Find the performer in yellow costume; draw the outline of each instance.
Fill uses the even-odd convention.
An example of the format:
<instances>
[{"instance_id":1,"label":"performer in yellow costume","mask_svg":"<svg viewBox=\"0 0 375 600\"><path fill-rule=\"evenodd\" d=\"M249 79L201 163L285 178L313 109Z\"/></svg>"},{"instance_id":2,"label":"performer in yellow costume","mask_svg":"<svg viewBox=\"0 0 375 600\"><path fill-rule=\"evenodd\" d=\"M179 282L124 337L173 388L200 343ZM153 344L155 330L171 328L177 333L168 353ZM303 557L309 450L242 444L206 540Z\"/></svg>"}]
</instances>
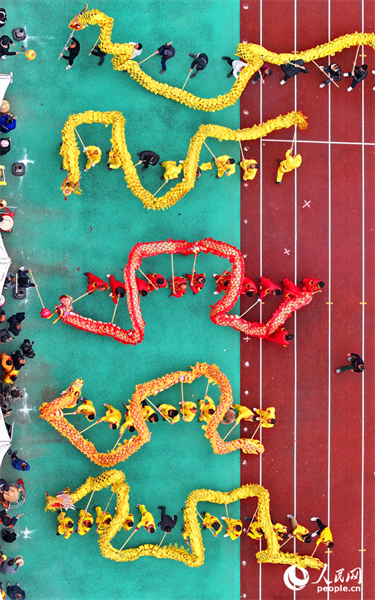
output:
<instances>
[{"instance_id":1,"label":"performer in yellow costume","mask_svg":"<svg viewBox=\"0 0 375 600\"><path fill-rule=\"evenodd\" d=\"M320 543L324 543L328 548L332 548L334 545L333 540L332 533L329 527L323 524L319 517L312 517L311 520L316 522L319 528L320 529L311 534L311 538L312 537L320 536L319 537L316 542L317 547Z\"/></svg>"},{"instance_id":2,"label":"performer in yellow costume","mask_svg":"<svg viewBox=\"0 0 375 600\"><path fill-rule=\"evenodd\" d=\"M119 434L121 438L124 432L126 428L127 429L132 433L135 429L135 424L133 419L130 414L129 410L129 406L124 403L124 407L125 406L127 410L124 417L124 422L121 427L119 433Z\"/></svg>"},{"instance_id":3,"label":"performer in yellow costume","mask_svg":"<svg viewBox=\"0 0 375 600\"><path fill-rule=\"evenodd\" d=\"M177 166L176 161L166 161L160 164L165 170L164 175L159 179L163 179L166 181L168 181L172 179L177 179L183 168L182 163Z\"/></svg>"},{"instance_id":4,"label":"performer in yellow costume","mask_svg":"<svg viewBox=\"0 0 375 600\"><path fill-rule=\"evenodd\" d=\"M148 421L153 423L158 421L159 419L158 415L152 407L148 405L146 401L143 401L141 405L142 413L144 419Z\"/></svg>"},{"instance_id":5,"label":"performer in yellow costume","mask_svg":"<svg viewBox=\"0 0 375 600\"><path fill-rule=\"evenodd\" d=\"M140 527L144 527L149 533L154 533L155 531L155 522L153 517L151 513L146 509L145 505L137 505L141 513L142 517L135 529L137 531Z\"/></svg>"},{"instance_id":6,"label":"performer in yellow costume","mask_svg":"<svg viewBox=\"0 0 375 600\"><path fill-rule=\"evenodd\" d=\"M187 421L185 422L190 422L194 419L196 414L197 414L198 410L196 403L192 402L190 402L180 401L179 403L181 406L180 411L182 416L182 420Z\"/></svg>"},{"instance_id":7,"label":"performer in yellow costume","mask_svg":"<svg viewBox=\"0 0 375 600\"><path fill-rule=\"evenodd\" d=\"M254 412L249 408L241 405L233 404L232 403L231 408L237 411L237 417L235 421L238 423L243 419L248 421L252 421L256 420L256 418Z\"/></svg>"},{"instance_id":8,"label":"performer in yellow costume","mask_svg":"<svg viewBox=\"0 0 375 600\"><path fill-rule=\"evenodd\" d=\"M205 421L208 423L212 417L216 410L216 407L213 401L210 397L206 395L204 399L205 400L199 400L199 404L200 414L198 421Z\"/></svg>"},{"instance_id":9,"label":"performer in yellow costume","mask_svg":"<svg viewBox=\"0 0 375 600\"><path fill-rule=\"evenodd\" d=\"M260 524L256 517L250 524L247 533L247 535L253 539L257 540L261 539L264 533L260 526Z\"/></svg>"},{"instance_id":10,"label":"performer in yellow costume","mask_svg":"<svg viewBox=\"0 0 375 600\"><path fill-rule=\"evenodd\" d=\"M279 523L273 523L272 521L273 528L276 534L278 540L282 541L288 539L287 528L286 526Z\"/></svg>"},{"instance_id":11,"label":"performer in yellow costume","mask_svg":"<svg viewBox=\"0 0 375 600\"><path fill-rule=\"evenodd\" d=\"M227 155L223 155L214 160L218 170L217 173L216 178L220 178L226 173L227 173L229 177L230 175L235 173L235 163L234 159Z\"/></svg>"},{"instance_id":12,"label":"performer in yellow costume","mask_svg":"<svg viewBox=\"0 0 375 600\"><path fill-rule=\"evenodd\" d=\"M203 522L202 523L202 528L205 529L210 529L214 534L216 538L222 529L222 525L217 517L214 516L207 512L203 512L201 513L204 518Z\"/></svg>"},{"instance_id":13,"label":"performer in yellow costume","mask_svg":"<svg viewBox=\"0 0 375 600\"><path fill-rule=\"evenodd\" d=\"M2 377L2 379L3 383L7 384L11 384L15 382L17 379L17 378L19 371L13 368L12 367L9 371L4 373Z\"/></svg>"},{"instance_id":14,"label":"performer in yellow costume","mask_svg":"<svg viewBox=\"0 0 375 600\"><path fill-rule=\"evenodd\" d=\"M293 529L292 536L305 543L310 543L311 541L311 537L308 529L298 524L297 520L296 519L293 515L287 515L287 517L291 520Z\"/></svg>"},{"instance_id":15,"label":"performer in yellow costume","mask_svg":"<svg viewBox=\"0 0 375 600\"><path fill-rule=\"evenodd\" d=\"M11 371L14 367L13 361L11 357L5 353L2 353L0 356L1 361L1 365L5 372L7 373Z\"/></svg>"},{"instance_id":16,"label":"performer in yellow costume","mask_svg":"<svg viewBox=\"0 0 375 600\"><path fill-rule=\"evenodd\" d=\"M239 163L240 167L244 170L243 176L243 180L253 180L255 177L259 166L255 160L253 159L245 159Z\"/></svg>"},{"instance_id":17,"label":"performer in yellow costume","mask_svg":"<svg viewBox=\"0 0 375 600\"><path fill-rule=\"evenodd\" d=\"M129 531L133 527L134 523L134 518L133 514L129 513L127 518L123 525L123 527L125 531Z\"/></svg>"},{"instance_id":18,"label":"performer in yellow costume","mask_svg":"<svg viewBox=\"0 0 375 600\"><path fill-rule=\"evenodd\" d=\"M271 428L274 426L275 422L275 408L273 407L269 407L265 410L264 410L253 408L254 412L258 414L260 419L256 419L260 421L261 427L267 428Z\"/></svg>"},{"instance_id":19,"label":"performer in yellow costume","mask_svg":"<svg viewBox=\"0 0 375 600\"><path fill-rule=\"evenodd\" d=\"M177 410L174 406L166 404L161 404L157 406L159 410L165 419L169 420L171 423L175 423L179 421L180 419L180 415L179 415Z\"/></svg>"},{"instance_id":20,"label":"performer in yellow costume","mask_svg":"<svg viewBox=\"0 0 375 600\"><path fill-rule=\"evenodd\" d=\"M109 427L114 430L118 428L122 419L122 416L120 411L116 409L112 406L110 404L104 403L103 405L107 408L106 415L98 420L97 423L99 423L105 421L109 422Z\"/></svg>"},{"instance_id":21,"label":"performer in yellow costume","mask_svg":"<svg viewBox=\"0 0 375 600\"><path fill-rule=\"evenodd\" d=\"M292 155L292 149L288 149L285 156L286 157L284 161L278 160L280 165L277 172L276 184L281 184L284 173L290 172L300 166L302 162L302 158L300 154L297 154L294 158Z\"/></svg>"},{"instance_id":22,"label":"performer in yellow costume","mask_svg":"<svg viewBox=\"0 0 375 600\"><path fill-rule=\"evenodd\" d=\"M89 532L93 525L94 521L94 517L88 512L82 509L79 512L79 519L77 525L77 533L82 536Z\"/></svg>"},{"instance_id":23,"label":"performer in yellow costume","mask_svg":"<svg viewBox=\"0 0 375 600\"><path fill-rule=\"evenodd\" d=\"M118 169L121 165L120 155L111 147L110 151L108 153L108 161L107 166L109 170L113 170Z\"/></svg>"},{"instance_id":24,"label":"performer in yellow costume","mask_svg":"<svg viewBox=\"0 0 375 600\"><path fill-rule=\"evenodd\" d=\"M87 172L92 167L93 167L100 162L102 153L99 147L93 146L83 147L83 152L85 153L87 158L87 162L85 167L84 172Z\"/></svg>"},{"instance_id":25,"label":"performer in yellow costume","mask_svg":"<svg viewBox=\"0 0 375 600\"><path fill-rule=\"evenodd\" d=\"M226 517L222 517L222 520L224 520L227 526L226 533L223 537L230 537L232 541L236 539L241 535L242 531L242 522L243 521L230 518L229 519Z\"/></svg>"},{"instance_id":26,"label":"performer in yellow costume","mask_svg":"<svg viewBox=\"0 0 375 600\"><path fill-rule=\"evenodd\" d=\"M110 525L112 521L112 519L111 515L107 512L103 512L100 506L95 507L95 508L97 516L96 519L97 527L96 532L100 534L101 534L106 530L107 530Z\"/></svg>"},{"instance_id":27,"label":"performer in yellow costume","mask_svg":"<svg viewBox=\"0 0 375 600\"><path fill-rule=\"evenodd\" d=\"M92 402L93 401L87 400L85 399L82 404L76 409L75 414L84 414L86 418L90 421L94 420L94 419L96 415L96 410Z\"/></svg>"},{"instance_id":28,"label":"performer in yellow costume","mask_svg":"<svg viewBox=\"0 0 375 600\"><path fill-rule=\"evenodd\" d=\"M73 532L74 524L70 517L66 517L66 513L63 511L61 511L58 517L58 526L57 528L58 530L56 535L61 535L65 537L65 539L69 539L69 538Z\"/></svg>"}]
</instances>

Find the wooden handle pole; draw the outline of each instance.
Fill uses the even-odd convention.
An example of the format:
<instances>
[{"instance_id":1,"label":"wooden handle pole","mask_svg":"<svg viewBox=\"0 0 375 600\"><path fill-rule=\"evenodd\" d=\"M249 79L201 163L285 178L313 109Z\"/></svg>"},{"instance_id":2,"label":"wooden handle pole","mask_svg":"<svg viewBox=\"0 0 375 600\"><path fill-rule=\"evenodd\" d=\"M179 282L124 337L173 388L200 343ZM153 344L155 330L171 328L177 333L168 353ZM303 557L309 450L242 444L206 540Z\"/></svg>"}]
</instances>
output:
<instances>
[{"instance_id":1,"label":"wooden handle pole","mask_svg":"<svg viewBox=\"0 0 375 600\"><path fill-rule=\"evenodd\" d=\"M39 298L41 302L43 308L45 308L40 294L32 273L31 269L29 269L29 272L33 282Z\"/></svg>"},{"instance_id":2,"label":"wooden handle pole","mask_svg":"<svg viewBox=\"0 0 375 600\"><path fill-rule=\"evenodd\" d=\"M256 302L251 306L243 313L241 314L239 318L241 318L246 314L255 306L260 302L261 302L261 300L259 297Z\"/></svg>"},{"instance_id":3,"label":"wooden handle pole","mask_svg":"<svg viewBox=\"0 0 375 600\"><path fill-rule=\"evenodd\" d=\"M159 289L151 282L151 281L147 276L147 274L146 276L140 268L138 269L140 272L153 287L157 290Z\"/></svg>"},{"instance_id":4,"label":"wooden handle pole","mask_svg":"<svg viewBox=\"0 0 375 600\"><path fill-rule=\"evenodd\" d=\"M226 502L225 504L225 508L228 521L229 520L229 516Z\"/></svg>"},{"instance_id":5,"label":"wooden handle pole","mask_svg":"<svg viewBox=\"0 0 375 600\"><path fill-rule=\"evenodd\" d=\"M99 41L100 37L100 34L94 45L91 49L89 55L90 56L92 52L95 48L96 46Z\"/></svg>"},{"instance_id":6,"label":"wooden handle pole","mask_svg":"<svg viewBox=\"0 0 375 600\"><path fill-rule=\"evenodd\" d=\"M113 324L119 301L119 297L117 294L117 303L115 304L115 308L113 314L111 322L111 324Z\"/></svg>"},{"instance_id":7,"label":"wooden handle pole","mask_svg":"<svg viewBox=\"0 0 375 600\"><path fill-rule=\"evenodd\" d=\"M292 539L293 539L294 536L290 536L284 543L279 546L279 550L287 543Z\"/></svg>"},{"instance_id":8,"label":"wooden handle pole","mask_svg":"<svg viewBox=\"0 0 375 600\"><path fill-rule=\"evenodd\" d=\"M168 180L166 180L158 189L153 195L156 196L156 195L168 182Z\"/></svg>"},{"instance_id":9,"label":"wooden handle pole","mask_svg":"<svg viewBox=\"0 0 375 600\"><path fill-rule=\"evenodd\" d=\"M59 61L63 52L67 49L67 45L70 40L73 36L73 31L69 36L68 40L67 41L64 46L64 47L57 60Z\"/></svg>"},{"instance_id":10,"label":"wooden handle pole","mask_svg":"<svg viewBox=\"0 0 375 600\"><path fill-rule=\"evenodd\" d=\"M138 530L139 529L135 529L123 545L120 549L119 552L124 548L132 537Z\"/></svg>"},{"instance_id":11,"label":"wooden handle pole","mask_svg":"<svg viewBox=\"0 0 375 600\"><path fill-rule=\"evenodd\" d=\"M73 303L88 295L92 294L94 290L90 290L92 291L87 292L74 300L71 302Z\"/></svg>"},{"instance_id":12,"label":"wooden handle pole","mask_svg":"<svg viewBox=\"0 0 375 600\"><path fill-rule=\"evenodd\" d=\"M192 72L193 70L194 69L190 69L189 73L185 82L181 91L184 91L184 89Z\"/></svg>"},{"instance_id":13,"label":"wooden handle pole","mask_svg":"<svg viewBox=\"0 0 375 600\"><path fill-rule=\"evenodd\" d=\"M102 525L103 519L104 521L105 514L107 510L115 492L112 492L112 494L110 498L104 511L102 511L102 516L99 523L97 528L98 528L99 530Z\"/></svg>"},{"instance_id":14,"label":"wooden handle pole","mask_svg":"<svg viewBox=\"0 0 375 600\"><path fill-rule=\"evenodd\" d=\"M89 429L99 423L99 421L96 421L96 422L90 425L90 426L79 432L81 434Z\"/></svg>"},{"instance_id":15,"label":"wooden handle pole","mask_svg":"<svg viewBox=\"0 0 375 600\"><path fill-rule=\"evenodd\" d=\"M323 72L328 79L338 88L339 88L339 85L331 78L329 74L324 71L322 71L319 65L313 60L312 59L313 64L315 64L319 70Z\"/></svg>"},{"instance_id":16,"label":"wooden handle pole","mask_svg":"<svg viewBox=\"0 0 375 600\"><path fill-rule=\"evenodd\" d=\"M165 532L163 537L157 549L159 549L161 547L162 543L163 542L165 537L167 534L167 532Z\"/></svg>"},{"instance_id":17,"label":"wooden handle pole","mask_svg":"<svg viewBox=\"0 0 375 600\"><path fill-rule=\"evenodd\" d=\"M208 378L206 390L205 392L205 396L204 397L208 396L207 395L210 383L209 379Z\"/></svg>"},{"instance_id":18,"label":"wooden handle pole","mask_svg":"<svg viewBox=\"0 0 375 600\"><path fill-rule=\"evenodd\" d=\"M223 439L224 442L226 439L235 428L239 423L240 422L234 424L234 425Z\"/></svg>"},{"instance_id":19,"label":"wooden handle pole","mask_svg":"<svg viewBox=\"0 0 375 600\"><path fill-rule=\"evenodd\" d=\"M171 262L172 278L173 294L175 294L175 289L174 272L174 266L173 257L173 253L171 253Z\"/></svg>"},{"instance_id":20,"label":"wooden handle pole","mask_svg":"<svg viewBox=\"0 0 375 600\"><path fill-rule=\"evenodd\" d=\"M92 500L93 496L95 492L95 490L93 490L91 494L87 505L84 511L84 514L86 514L88 510L90 504Z\"/></svg>"}]
</instances>

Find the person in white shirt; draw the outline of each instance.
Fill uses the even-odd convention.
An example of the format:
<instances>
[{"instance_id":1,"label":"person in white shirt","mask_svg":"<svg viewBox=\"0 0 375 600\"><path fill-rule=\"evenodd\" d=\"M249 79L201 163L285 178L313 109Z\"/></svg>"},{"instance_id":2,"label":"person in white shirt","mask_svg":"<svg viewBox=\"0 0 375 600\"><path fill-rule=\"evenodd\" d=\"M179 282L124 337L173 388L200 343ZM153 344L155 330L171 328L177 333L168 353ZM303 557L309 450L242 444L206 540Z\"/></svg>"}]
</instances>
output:
<instances>
[{"instance_id":1,"label":"person in white shirt","mask_svg":"<svg viewBox=\"0 0 375 600\"><path fill-rule=\"evenodd\" d=\"M233 60L229 57L221 57L223 61L225 59L232 68L232 70L227 76L227 78L230 78L233 74L237 80L239 74L242 70L243 68L247 66L247 63L240 60Z\"/></svg>"},{"instance_id":2,"label":"person in white shirt","mask_svg":"<svg viewBox=\"0 0 375 600\"><path fill-rule=\"evenodd\" d=\"M140 55L142 52L142 44L140 43L129 42L129 44L133 45L134 49L133 54L131 57L131 59L135 58L135 57Z\"/></svg>"}]
</instances>

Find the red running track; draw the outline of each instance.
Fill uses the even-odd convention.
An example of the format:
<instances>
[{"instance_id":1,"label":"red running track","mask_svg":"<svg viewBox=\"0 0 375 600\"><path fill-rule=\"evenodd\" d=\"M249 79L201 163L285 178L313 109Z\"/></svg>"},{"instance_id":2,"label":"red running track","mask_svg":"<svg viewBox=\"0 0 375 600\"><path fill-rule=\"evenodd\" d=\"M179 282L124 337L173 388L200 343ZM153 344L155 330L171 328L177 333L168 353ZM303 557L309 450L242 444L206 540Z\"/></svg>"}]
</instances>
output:
<instances>
[{"instance_id":1,"label":"red running track","mask_svg":"<svg viewBox=\"0 0 375 600\"><path fill-rule=\"evenodd\" d=\"M313 303L288 323L288 330L296 335L289 348L241 338L241 403L250 407L275 405L277 422L274 429L264 430L262 437L266 450L262 458L241 455L241 483L259 482L269 489L273 520L289 525L287 513L295 513L299 522L314 531L310 516L319 516L333 531L335 546L329 555L321 544L315 554L328 566L320 582L321 572L309 569L309 581L298 594L298 599L371 600L375 598L374 565L374 374L374 169L375 163L374 86L375 53L367 47L363 51L370 71L366 81L349 94L346 90L351 80L343 79L339 88L318 88L323 78L314 64L307 65L309 75L300 75L281 86L282 72L278 66L264 84L248 85L241 99L241 129L294 109L301 110L308 116L309 129L297 133L297 148L304 160L298 171L285 175L282 185L275 186L277 163L291 144L293 131L275 132L270 138L246 144L245 156L259 161L260 169L254 181L241 183L241 250L245 256L246 274L254 280L261 274L276 282L286 276L294 281L305 276L319 277L327 283L323 294L315 296ZM343 34L358 31L375 31L375 1L364 0L240 0L241 28L240 41L258 43L275 52L286 52L311 48ZM286 586L283 578L286 565L256 564L255 553L264 546L243 534L241 538L241 598L248 600L293 600L297 593ZM356 352L365 358L366 370L363 375L349 372L336 374L335 369L345 363L347 352ZM344 72L350 70L357 50L349 49L334 57ZM316 545L290 541L284 550L311 554ZM261 309L266 320L277 304L268 297ZM242 504L242 518L253 514L256 502L249 500ZM251 299L243 298L240 312L250 306ZM251 313L251 321L259 317L257 306ZM349 577L358 575L360 567L363 583ZM319 64L328 65L328 59L321 59Z\"/></svg>"}]
</instances>

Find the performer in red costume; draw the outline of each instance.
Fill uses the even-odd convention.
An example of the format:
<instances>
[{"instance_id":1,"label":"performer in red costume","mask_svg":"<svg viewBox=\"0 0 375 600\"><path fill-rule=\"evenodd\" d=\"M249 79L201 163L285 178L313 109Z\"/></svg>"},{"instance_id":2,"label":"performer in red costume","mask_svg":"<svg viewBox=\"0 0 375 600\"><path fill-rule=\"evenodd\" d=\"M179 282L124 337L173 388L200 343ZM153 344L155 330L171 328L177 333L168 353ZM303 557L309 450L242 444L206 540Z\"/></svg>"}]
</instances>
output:
<instances>
[{"instance_id":1,"label":"performer in red costume","mask_svg":"<svg viewBox=\"0 0 375 600\"><path fill-rule=\"evenodd\" d=\"M179 298L183 297L186 293L187 289L187 282L185 278L184 277L180 277L174 276L169 281L169 286L172 291L172 292L169 297L175 297ZM174 292L173 290L174 287Z\"/></svg>"},{"instance_id":2,"label":"performer in red costume","mask_svg":"<svg viewBox=\"0 0 375 600\"><path fill-rule=\"evenodd\" d=\"M136 277L136 282L138 291L141 296L145 297L147 294L149 290L149 286L148 282L143 280Z\"/></svg>"},{"instance_id":3,"label":"performer in red costume","mask_svg":"<svg viewBox=\"0 0 375 600\"><path fill-rule=\"evenodd\" d=\"M297 281L302 282L303 286L302 291L307 291L315 293L318 292L322 292L323 288L325 287L325 283L321 280L317 279L312 279L304 278Z\"/></svg>"},{"instance_id":4,"label":"performer in red costume","mask_svg":"<svg viewBox=\"0 0 375 600\"><path fill-rule=\"evenodd\" d=\"M194 274L187 274L186 277L188 279L189 283L194 295L198 293L202 290L204 286L206 281L204 273L199 274L194 271Z\"/></svg>"},{"instance_id":5,"label":"performer in red costume","mask_svg":"<svg viewBox=\"0 0 375 600\"><path fill-rule=\"evenodd\" d=\"M112 275L109 274L105 275L109 278L109 282L111 289L111 293L109 294L115 304L117 304L118 300L118 297L122 298L125 296L126 290L125 285L119 281L115 279L116 278Z\"/></svg>"},{"instance_id":6,"label":"performer in red costume","mask_svg":"<svg viewBox=\"0 0 375 600\"><path fill-rule=\"evenodd\" d=\"M265 336L265 339L269 341L275 342L286 347L289 345L291 340L293 340L294 336L293 334L288 334L288 332L285 327L281 327L273 333Z\"/></svg>"},{"instance_id":7,"label":"performer in red costume","mask_svg":"<svg viewBox=\"0 0 375 600\"><path fill-rule=\"evenodd\" d=\"M286 278L280 280L283 284L284 288L283 293L283 300L285 303L286 299L299 297L303 295L303 292L291 281Z\"/></svg>"},{"instance_id":8,"label":"performer in red costume","mask_svg":"<svg viewBox=\"0 0 375 600\"><path fill-rule=\"evenodd\" d=\"M156 289L164 288L168 287L168 283L165 277L160 274L156 273L152 274L146 274L146 276L151 283L148 282L148 293Z\"/></svg>"},{"instance_id":9,"label":"performer in red costume","mask_svg":"<svg viewBox=\"0 0 375 600\"><path fill-rule=\"evenodd\" d=\"M266 295L273 293L272 294L275 296L280 296L282 292L281 293L281 288L275 284L269 279L267 279L263 277L259 277L260 284L262 289L261 290L259 295L262 300Z\"/></svg>"},{"instance_id":10,"label":"performer in red costume","mask_svg":"<svg viewBox=\"0 0 375 600\"><path fill-rule=\"evenodd\" d=\"M98 277L93 275L93 273L87 272L83 274L88 277L88 283L87 292L93 292L97 290L100 291L105 291L109 289L109 285L104 281Z\"/></svg>"},{"instance_id":11,"label":"performer in red costume","mask_svg":"<svg viewBox=\"0 0 375 600\"><path fill-rule=\"evenodd\" d=\"M247 295L248 297L252 297L258 292L257 288L255 284L250 278L246 277L243 278L243 283L241 291L241 295Z\"/></svg>"},{"instance_id":12,"label":"performer in red costume","mask_svg":"<svg viewBox=\"0 0 375 600\"><path fill-rule=\"evenodd\" d=\"M230 283L232 276L232 272L228 270L221 275L214 275L217 288L216 292L213 294L218 294L223 291L225 293L226 293ZM254 282L248 277L243 277L243 283L240 294L245 295L251 297L258 292L257 288Z\"/></svg>"}]
</instances>

